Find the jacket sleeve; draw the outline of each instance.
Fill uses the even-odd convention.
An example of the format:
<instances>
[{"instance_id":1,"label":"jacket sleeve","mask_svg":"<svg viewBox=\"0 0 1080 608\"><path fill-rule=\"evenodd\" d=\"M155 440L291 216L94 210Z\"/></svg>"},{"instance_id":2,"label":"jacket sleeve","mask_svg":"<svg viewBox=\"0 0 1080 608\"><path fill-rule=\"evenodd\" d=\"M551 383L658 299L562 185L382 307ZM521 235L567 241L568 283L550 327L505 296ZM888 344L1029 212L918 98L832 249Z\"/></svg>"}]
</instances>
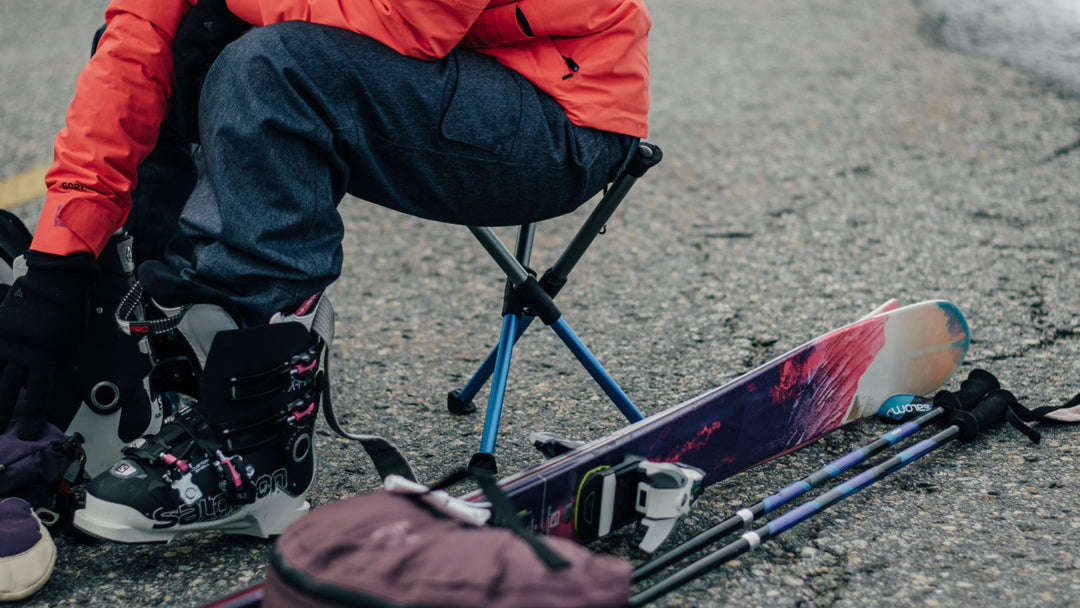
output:
<instances>
[{"instance_id":1,"label":"jacket sleeve","mask_svg":"<svg viewBox=\"0 0 1080 608\"><path fill-rule=\"evenodd\" d=\"M147 157L155 144L173 86L172 40L180 20L189 8L188 0L113 0L106 11L107 26L96 51L78 77L75 96L67 111L65 126L55 140L53 162L46 175L47 195L31 248L59 255L87 251L99 254L110 236L125 220L131 205L131 192L135 185L138 164Z\"/></svg>"},{"instance_id":2,"label":"jacket sleeve","mask_svg":"<svg viewBox=\"0 0 1080 608\"><path fill-rule=\"evenodd\" d=\"M434 60L446 56L462 39L477 17L488 4L487 0L227 0L230 10L244 21L260 26L291 20L298 20L339 27L368 36L407 56L427 60Z\"/></svg>"}]
</instances>

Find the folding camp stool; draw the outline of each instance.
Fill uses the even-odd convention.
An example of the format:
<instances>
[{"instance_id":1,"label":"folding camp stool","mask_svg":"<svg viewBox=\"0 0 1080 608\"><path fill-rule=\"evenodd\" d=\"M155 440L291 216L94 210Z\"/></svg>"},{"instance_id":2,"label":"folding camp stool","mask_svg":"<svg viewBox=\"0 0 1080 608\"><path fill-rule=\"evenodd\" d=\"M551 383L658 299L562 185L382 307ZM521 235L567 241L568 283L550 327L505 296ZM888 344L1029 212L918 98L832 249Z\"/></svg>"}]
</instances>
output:
<instances>
[{"instance_id":1,"label":"folding camp stool","mask_svg":"<svg viewBox=\"0 0 1080 608\"><path fill-rule=\"evenodd\" d=\"M513 346L534 319L538 318L553 330L616 406L631 423L643 418L642 414L564 320L553 300L566 283L568 275L597 236L602 233L609 219L635 182L662 159L660 147L641 141L626 170L614 181L554 264L538 279L528 268L536 224L525 224L520 227L514 255L508 250L489 227L467 227L508 277L503 306L503 319L499 341L463 388L449 392L448 409L455 414L471 414L476 408L472 400L490 377L491 385L479 450L472 459L469 466L494 471L496 466L493 454L505 395Z\"/></svg>"}]
</instances>

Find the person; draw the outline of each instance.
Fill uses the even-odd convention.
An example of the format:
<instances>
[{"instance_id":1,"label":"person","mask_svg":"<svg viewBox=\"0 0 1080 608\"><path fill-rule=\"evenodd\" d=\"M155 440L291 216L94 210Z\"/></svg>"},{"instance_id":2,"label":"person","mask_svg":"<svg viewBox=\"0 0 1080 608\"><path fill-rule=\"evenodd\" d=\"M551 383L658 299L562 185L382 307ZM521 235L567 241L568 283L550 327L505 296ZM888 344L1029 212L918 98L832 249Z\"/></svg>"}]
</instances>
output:
<instances>
[{"instance_id":1,"label":"person","mask_svg":"<svg viewBox=\"0 0 1080 608\"><path fill-rule=\"evenodd\" d=\"M325 289L341 274L343 224L336 208L346 194L421 218L466 225L515 225L567 214L597 194L624 169L648 126L648 33L652 22L643 0L363 0L345 3L290 0L112 0L91 58L81 73L46 179L48 194L26 260L27 272L13 283L0 306L0 425L16 424L20 437L36 436L50 417L49 379L86 324L88 291L98 273L96 258L120 228L134 236L139 284L146 294L146 321L128 324L128 330L150 333L152 395L181 393L186 398L160 429L128 443L116 464L93 479L74 525L98 537L124 542L165 541L186 531L216 530L260 536L275 535L309 508L305 496L314 476L313 425L327 380L321 372L327 342Z\"/></svg>"}]
</instances>

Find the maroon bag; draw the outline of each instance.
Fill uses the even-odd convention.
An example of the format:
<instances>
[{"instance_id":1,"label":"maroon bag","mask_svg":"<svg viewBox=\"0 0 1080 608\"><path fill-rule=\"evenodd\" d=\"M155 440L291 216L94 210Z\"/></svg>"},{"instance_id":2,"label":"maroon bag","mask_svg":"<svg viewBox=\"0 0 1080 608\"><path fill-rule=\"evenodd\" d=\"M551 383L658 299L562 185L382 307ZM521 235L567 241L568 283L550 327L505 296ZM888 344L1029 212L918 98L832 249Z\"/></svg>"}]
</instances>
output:
<instances>
[{"instance_id":1,"label":"maroon bag","mask_svg":"<svg viewBox=\"0 0 1080 608\"><path fill-rule=\"evenodd\" d=\"M456 513L430 492L407 494L384 490L320 507L292 524L277 540L269 563L262 606L269 608L365 606L375 607L446 608L484 607L499 608L601 608L629 606L632 564L626 560L600 555L565 538L539 538L524 529L492 478L484 478L481 483L497 516L509 512L510 528L476 524Z\"/></svg>"}]
</instances>

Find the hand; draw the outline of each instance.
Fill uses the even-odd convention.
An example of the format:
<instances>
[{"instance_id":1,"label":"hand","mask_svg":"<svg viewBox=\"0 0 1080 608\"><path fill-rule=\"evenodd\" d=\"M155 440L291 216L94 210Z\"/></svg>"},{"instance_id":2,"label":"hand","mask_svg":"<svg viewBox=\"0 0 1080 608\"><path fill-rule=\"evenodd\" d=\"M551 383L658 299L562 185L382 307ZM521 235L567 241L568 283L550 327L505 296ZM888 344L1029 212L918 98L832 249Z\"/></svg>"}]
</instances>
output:
<instances>
[{"instance_id":1,"label":"hand","mask_svg":"<svg viewBox=\"0 0 1080 608\"><path fill-rule=\"evenodd\" d=\"M13 419L18 421L17 433L21 439L32 440L40 435L49 414L48 393L53 380L60 355L78 343L84 334L89 311L88 293L90 285L98 276L98 265L90 253L77 253L64 257L30 250L26 255L29 271L12 284L0 305L0 431L5 430ZM24 388L26 397L20 401L18 396Z\"/></svg>"},{"instance_id":2,"label":"hand","mask_svg":"<svg viewBox=\"0 0 1080 608\"><path fill-rule=\"evenodd\" d=\"M202 86L210 67L224 48L252 26L230 13L225 0L199 0L179 24L174 43L174 66L176 85L174 101L179 131L192 142L199 141L198 126L198 109Z\"/></svg>"}]
</instances>

